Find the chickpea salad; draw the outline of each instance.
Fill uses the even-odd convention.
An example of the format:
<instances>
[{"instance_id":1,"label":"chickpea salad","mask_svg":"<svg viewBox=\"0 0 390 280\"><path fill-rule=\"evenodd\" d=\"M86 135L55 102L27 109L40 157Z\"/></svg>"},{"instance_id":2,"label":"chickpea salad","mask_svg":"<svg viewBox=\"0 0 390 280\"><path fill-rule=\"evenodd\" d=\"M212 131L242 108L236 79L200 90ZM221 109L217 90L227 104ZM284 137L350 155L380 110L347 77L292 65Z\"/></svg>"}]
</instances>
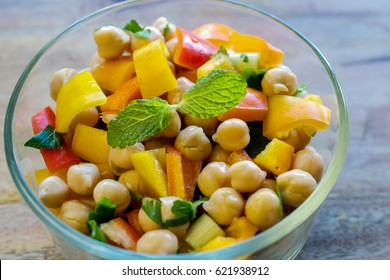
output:
<instances>
[{"instance_id":1,"label":"chickpea salad","mask_svg":"<svg viewBox=\"0 0 390 280\"><path fill-rule=\"evenodd\" d=\"M39 199L53 214L70 227L99 241L137 252L155 254L174 254L209 251L236 244L266 230L281 221L304 202L312 193L321 179L324 167L322 156L309 144L317 131L326 130L329 125L331 112L323 103L319 95L310 93L306 84L299 85L293 70L283 64L284 52L261 37L243 33L221 23L206 23L191 31L177 25L162 16L151 25L145 27L133 19L121 27L110 25L102 26L94 31L93 39L96 44L96 53L91 55L91 65L83 70L64 67L53 74L50 84L50 96L56 102L53 110L49 105L31 117L33 136L24 146L39 149L46 167L35 171Z\"/></svg>"}]
</instances>

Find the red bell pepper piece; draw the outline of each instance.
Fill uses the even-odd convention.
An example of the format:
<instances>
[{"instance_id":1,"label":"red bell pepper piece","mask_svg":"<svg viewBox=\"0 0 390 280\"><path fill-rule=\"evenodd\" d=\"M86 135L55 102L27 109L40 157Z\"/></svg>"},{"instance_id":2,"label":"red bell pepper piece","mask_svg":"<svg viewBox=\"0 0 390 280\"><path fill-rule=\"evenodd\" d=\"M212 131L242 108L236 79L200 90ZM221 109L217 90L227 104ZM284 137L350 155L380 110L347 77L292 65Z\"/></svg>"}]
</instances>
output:
<instances>
[{"instance_id":1,"label":"red bell pepper piece","mask_svg":"<svg viewBox=\"0 0 390 280\"><path fill-rule=\"evenodd\" d=\"M179 65L188 69L194 70L198 68L210 59L210 57L218 51L218 47L206 40L188 31L178 27L177 26L176 31L178 42L177 48L174 57L174 62Z\"/></svg>"},{"instance_id":2,"label":"red bell pepper piece","mask_svg":"<svg viewBox=\"0 0 390 280\"><path fill-rule=\"evenodd\" d=\"M72 165L82 162L78 157L74 155L70 147L65 144L57 149L44 148L40 150L41 154L48 169L52 173L56 172L63 168L66 168ZM43 130L48 125L55 127L55 114L53 110L48 106L31 117L32 126L34 134L37 134Z\"/></svg>"}]
</instances>

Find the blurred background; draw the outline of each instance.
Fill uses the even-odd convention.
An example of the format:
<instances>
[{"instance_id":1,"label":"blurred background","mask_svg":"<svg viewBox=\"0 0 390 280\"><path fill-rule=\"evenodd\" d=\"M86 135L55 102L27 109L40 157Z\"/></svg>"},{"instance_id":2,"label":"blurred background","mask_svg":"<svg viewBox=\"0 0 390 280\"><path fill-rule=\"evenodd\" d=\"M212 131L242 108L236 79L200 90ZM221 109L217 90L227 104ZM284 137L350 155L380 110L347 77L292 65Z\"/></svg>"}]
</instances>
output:
<instances>
[{"instance_id":1,"label":"blurred background","mask_svg":"<svg viewBox=\"0 0 390 280\"><path fill-rule=\"evenodd\" d=\"M240 2L263 9L275 15L301 32L319 48L333 68L344 92L348 105L350 120L350 140L346 160L342 171L317 220L305 246L297 258L302 259L390 259L390 152L390 82L390 0L315 0L292 0L286 1L264 0L253 1L241 0ZM26 65L34 55L48 40L78 19L100 8L119 1L107 0L33 0L0 0L0 109L0 122L4 124L4 115L9 98L18 79ZM0 152L0 259L61 259L51 240L37 219L20 197L9 174L4 152ZM3 136L0 141L3 150ZM3 135L3 124L1 130Z\"/></svg>"}]
</instances>

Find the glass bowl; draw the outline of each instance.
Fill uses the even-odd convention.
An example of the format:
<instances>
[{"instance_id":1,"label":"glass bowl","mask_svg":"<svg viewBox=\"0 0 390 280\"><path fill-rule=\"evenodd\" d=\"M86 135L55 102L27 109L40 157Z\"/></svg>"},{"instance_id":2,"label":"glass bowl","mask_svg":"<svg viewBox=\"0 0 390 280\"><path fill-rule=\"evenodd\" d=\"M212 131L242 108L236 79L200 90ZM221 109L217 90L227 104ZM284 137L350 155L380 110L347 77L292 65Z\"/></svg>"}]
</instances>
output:
<instances>
[{"instance_id":1,"label":"glass bowl","mask_svg":"<svg viewBox=\"0 0 390 280\"><path fill-rule=\"evenodd\" d=\"M4 138L6 157L11 174L22 197L49 232L64 258L69 259L232 259L243 257L252 259L293 259L302 248L308 236L314 221L333 186L341 169L346 151L349 131L346 105L341 88L328 62L317 48L306 38L296 30L276 17L264 11L229 1L205 0L198 1L184 0L159 1L155 0L121 2L102 9L77 21L50 41L35 55L22 74L13 92L6 112ZM151 23L160 16L164 16L177 25L191 30L205 23L216 22L226 24L243 33L257 35L262 37L285 52L284 64L290 67L298 77L298 82L310 85L310 91L320 95L325 105L332 110L330 127L324 132L319 132L310 144L324 157L325 169L322 179L314 192L304 203L276 225L250 239L233 246L209 252L172 255L154 255L142 254L101 243L66 226L49 211L37 198L37 185L34 178L34 171L45 167L39 152L23 145L32 135L30 119L32 115L48 105L54 106L49 93L49 83L53 73L64 66L82 70L90 64L91 58L96 49L93 39L93 31L98 27L109 24L122 26L132 18L146 24Z\"/></svg>"}]
</instances>

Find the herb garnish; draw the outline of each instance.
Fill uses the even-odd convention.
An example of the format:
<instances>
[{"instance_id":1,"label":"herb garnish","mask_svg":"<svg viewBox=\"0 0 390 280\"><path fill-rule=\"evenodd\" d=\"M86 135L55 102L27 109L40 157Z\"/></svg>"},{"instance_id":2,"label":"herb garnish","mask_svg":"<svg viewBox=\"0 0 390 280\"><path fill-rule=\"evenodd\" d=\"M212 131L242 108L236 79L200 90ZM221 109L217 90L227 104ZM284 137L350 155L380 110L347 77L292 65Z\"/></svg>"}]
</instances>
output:
<instances>
[{"instance_id":1,"label":"herb garnish","mask_svg":"<svg viewBox=\"0 0 390 280\"><path fill-rule=\"evenodd\" d=\"M150 29L144 28L135 20L131 20L123 28L124 30L132 32L134 35L135 36L140 38L144 38L146 39L150 37L151 33Z\"/></svg>"},{"instance_id":2,"label":"herb garnish","mask_svg":"<svg viewBox=\"0 0 390 280\"><path fill-rule=\"evenodd\" d=\"M54 127L50 125L47 125L42 131L35 135L24 144L24 146L38 149L45 148L56 149L62 146L63 144L63 139L61 134L57 132L56 131Z\"/></svg>"},{"instance_id":3,"label":"herb garnish","mask_svg":"<svg viewBox=\"0 0 390 280\"><path fill-rule=\"evenodd\" d=\"M90 220L95 220L98 224L102 223L107 222L113 218L115 214L116 208L116 204L111 202L108 198L104 197L101 201L98 202L93 212L90 213L88 217L90 222Z\"/></svg>"},{"instance_id":4,"label":"herb garnish","mask_svg":"<svg viewBox=\"0 0 390 280\"><path fill-rule=\"evenodd\" d=\"M241 54L240 57L240 59L241 57L244 63L248 63L249 62L249 58L247 54Z\"/></svg>"},{"instance_id":5,"label":"herb garnish","mask_svg":"<svg viewBox=\"0 0 390 280\"><path fill-rule=\"evenodd\" d=\"M267 70L266 69L262 69L256 70L252 68L247 68L242 72L242 76L244 77L248 84L248 87L262 91L262 89L261 82Z\"/></svg>"}]
</instances>

